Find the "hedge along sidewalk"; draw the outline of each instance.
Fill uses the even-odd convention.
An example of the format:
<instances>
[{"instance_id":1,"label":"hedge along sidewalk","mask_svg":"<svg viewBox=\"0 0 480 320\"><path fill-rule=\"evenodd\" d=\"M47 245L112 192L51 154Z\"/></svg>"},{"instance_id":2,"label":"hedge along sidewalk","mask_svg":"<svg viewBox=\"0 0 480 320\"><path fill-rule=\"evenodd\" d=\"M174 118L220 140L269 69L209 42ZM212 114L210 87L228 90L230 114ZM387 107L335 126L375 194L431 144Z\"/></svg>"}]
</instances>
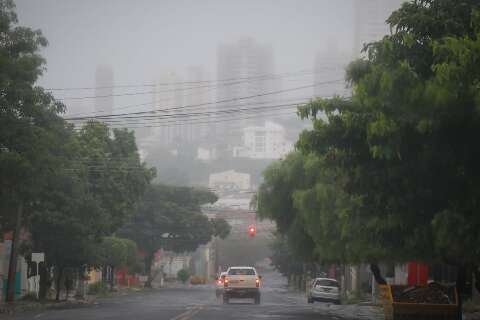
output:
<instances>
[{"instance_id":1,"label":"hedge along sidewalk","mask_svg":"<svg viewBox=\"0 0 480 320\"><path fill-rule=\"evenodd\" d=\"M45 301L23 300L19 300L13 303L6 303L0 304L0 314L7 314L12 315L18 313L40 310L53 309L65 309L86 306L90 305L94 303L94 299L86 299L84 300L75 300L53 301L49 300Z\"/></svg>"},{"instance_id":2,"label":"hedge along sidewalk","mask_svg":"<svg viewBox=\"0 0 480 320\"><path fill-rule=\"evenodd\" d=\"M313 307L314 311L319 314L327 316L333 316L336 318L344 319L377 320L383 320L384 318L383 310L381 307L362 304L337 305L329 303L316 303Z\"/></svg>"},{"instance_id":3,"label":"hedge along sidewalk","mask_svg":"<svg viewBox=\"0 0 480 320\"><path fill-rule=\"evenodd\" d=\"M42 301L31 299L20 299L12 303L0 303L0 315L3 314L13 315L14 314L32 311L45 310L60 309L77 308L90 306L96 304L98 300L106 299L138 293L142 293L154 291L154 289L135 287L120 287L122 288L117 288L113 291L92 293L87 294L84 298L80 298L70 297L66 300L54 301L56 300L48 300Z\"/></svg>"}]
</instances>

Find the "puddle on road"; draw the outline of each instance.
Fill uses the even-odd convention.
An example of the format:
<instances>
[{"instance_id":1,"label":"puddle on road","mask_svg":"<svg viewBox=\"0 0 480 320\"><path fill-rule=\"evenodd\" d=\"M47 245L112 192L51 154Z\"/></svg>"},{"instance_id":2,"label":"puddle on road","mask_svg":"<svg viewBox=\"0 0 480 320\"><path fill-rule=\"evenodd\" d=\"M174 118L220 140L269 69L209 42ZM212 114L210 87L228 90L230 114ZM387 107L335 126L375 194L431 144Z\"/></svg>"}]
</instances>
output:
<instances>
[{"instance_id":1,"label":"puddle on road","mask_svg":"<svg viewBox=\"0 0 480 320\"><path fill-rule=\"evenodd\" d=\"M256 315L251 315L251 318L260 318L264 319L273 318L293 319L294 319L297 317L293 315L288 315L270 314L254 314Z\"/></svg>"}]
</instances>

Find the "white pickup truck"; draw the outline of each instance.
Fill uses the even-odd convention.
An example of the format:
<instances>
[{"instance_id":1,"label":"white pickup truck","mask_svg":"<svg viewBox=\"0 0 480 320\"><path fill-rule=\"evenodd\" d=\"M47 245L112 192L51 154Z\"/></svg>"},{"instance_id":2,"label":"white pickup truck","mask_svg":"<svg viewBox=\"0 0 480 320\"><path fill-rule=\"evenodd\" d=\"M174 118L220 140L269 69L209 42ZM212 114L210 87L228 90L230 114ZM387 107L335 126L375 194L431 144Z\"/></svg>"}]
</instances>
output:
<instances>
[{"instance_id":1,"label":"white pickup truck","mask_svg":"<svg viewBox=\"0 0 480 320\"><path fill-rule=\"evenodd\" d=\"M254 299L255 304L260 304L260 288L261 276L259 276L255 268L251 267L231 267L227 270L227 274L223 276L224 282L223 302L228 305L230 298L249 298Z\"/></svg>"}]
</instances>

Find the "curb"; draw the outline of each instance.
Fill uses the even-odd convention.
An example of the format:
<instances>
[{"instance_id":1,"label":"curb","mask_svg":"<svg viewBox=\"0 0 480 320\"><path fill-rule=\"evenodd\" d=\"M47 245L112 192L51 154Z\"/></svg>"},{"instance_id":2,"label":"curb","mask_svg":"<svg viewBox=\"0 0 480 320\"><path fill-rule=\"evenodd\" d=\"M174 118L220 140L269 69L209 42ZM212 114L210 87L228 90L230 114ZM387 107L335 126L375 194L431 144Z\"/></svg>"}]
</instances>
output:
<instances>
[{"instance_id":1,"label":"curb","mask_svg":"<svg viewBox=\"0 0 480 320\"><path fill-rule=\"evenodd\" d=\"M45 303L39 302L23 303L23 302L11 304L0 305L0 314L6 314L11 315L20 312L24 312L37 310L58 309L76 307L90 305L93 301L83 301L79 300L77 301L48 302Z\"/></svg>"}]
</instances>

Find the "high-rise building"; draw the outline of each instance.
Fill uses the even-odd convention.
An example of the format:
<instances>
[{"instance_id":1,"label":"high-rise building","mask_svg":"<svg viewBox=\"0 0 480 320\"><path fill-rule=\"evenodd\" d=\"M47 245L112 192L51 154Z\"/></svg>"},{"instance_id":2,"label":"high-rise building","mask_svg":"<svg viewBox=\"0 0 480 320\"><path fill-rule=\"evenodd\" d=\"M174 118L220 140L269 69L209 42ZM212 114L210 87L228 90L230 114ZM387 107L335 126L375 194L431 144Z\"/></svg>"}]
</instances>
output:
<instances>
[{"instance_id":1,"label":"high-rise building","mask_svg":"<svg viewBox=\"0 0 480 320\"><path fill-rule=\"evenodd\" d=\"M153 92L153 99L149 124L144 127L135 129L136 135L140 142L141 149L146 153L158 147L166 148L172 151L175 150L189 148L195 149L196 146L207 140L207 134L209 127L209 117L206 115L192 115L192 113L201 113L209 111L209 106L204 104L212 100L210 96L212 89L206 81L206 75L201 67L188 67L185 79L172 71L162 71L156 80Z\"/></svg>"},{"instance_id":2,"label":"high-rise building","mask_svg":"<svg viewBox=\"0 0 480 320\"><path fill-rule=\"evenodd\" d=\"M364 45L371 42L380 40L384 36L390 32L390 29L386 22L386 21L392 12L400 7L405 0L354 0L355 9L354 10L355 17L354 26L355 30L354 56L359 57Z\"/></svg>"},{"instance_id":3,"label":"high-rise building","mask_svg":"<svg viewBox=\"0 0 480 320\"><path fill-rule=\"evenodd\" d=\"M235 147L233 149L233 156L239 158L262 159L279 159L283 157L294 149L293 144L285 138L286 132L282 126L276 123L267 120L264 125L247 127L243 129L243 142L241 146Z\"/></svg>"},{"instance_id":4,"label":"high-rise building","mask_svg":"<svg viewBox=\"0 0 480 320\"><path fill-rule=\"evenodd\" d=\"M113 95L114 91L114 73L112 67L108 65L100 65L96 67L95 76L95 95L94 108L96 113L107 114L113 114L114 99Z\"/></svg>"},{"instance_id":5,"label":"high-rise building","mask_svg":"<svg viewBox=\"0 0 480 320\"><path fill-rule=\"evenodd\" d=\"M351 55L341 51L338 47L336 40L331 40L326 44L326 48L316 55L314 68L315 74L314 79L315 83L314 92L314 96L319 97L328 98L334 95L338 95L343 96L348 95L350 90L347 88L344 81L346 68L348 64L352 59Z\"/></svg>"},{"instance_id":6,"label":"high-rise building","mask_svg":"<svg viewBox=\"0 0 480 320\"><path fill-rule=\"evenodd\" d=\"M219 103L216 107L217 110L224 110L240 104L252 105L264 102L272 98L267 96L261 96L249 99L235 100L240 97L252 96L271 91L275 86L275 82L272 78L274 71L274 63L273 50L271 46L258 43L250 38L245 38L233 43L219 45L217 53L217 80L222 81L218 83L217 96L217 100L226 102ZM241 130L237 132L231 131L227 122L220 122L215 125L215 136L234 140L241 137ZM242 121L240 127L245 127L251 125L257 124L254 119L247 119ZM224 81L228 79L233 79L229 81Z\"/></svg>"},{"instance_id":7,"label":"high-rise building","mask_svg":"<svg viewBox=\"0 0 480 320\"><path fill-rule=\"evenodd\" d=\"M189 110L195 110L195 112L208 112L215 108L210 105L204 105L208 102L212 102L212 97L211 99L214 84L207 82L208 78L203 68L199 66L191 66L187 68L186 84L183 86L186 87L183 99L186 106L194 106ZM192 120L183 126L183 137L186 142L198 142L202 141L207 137L210 118L208 115L202 115Z\"/></svg>"},{"instance_id":8,"label":"high-rise building","mask_svg":"<svg viewBox=\"0 0 480 320\"><path fill-rule=\"evenodd\" d=\"M180 83L182 79L173 72L170 71L162 73L155 83L154 97L153 106L154 114L159 116L159 119L152 122L161 122L154 125L153 135L155 136L155 142L164 145L169 146L180 141L182 139L182 132L180 124L184 121L174 115L183 111L178 108L183 106L183 91Z\"/></svg>"}]
</instances>

